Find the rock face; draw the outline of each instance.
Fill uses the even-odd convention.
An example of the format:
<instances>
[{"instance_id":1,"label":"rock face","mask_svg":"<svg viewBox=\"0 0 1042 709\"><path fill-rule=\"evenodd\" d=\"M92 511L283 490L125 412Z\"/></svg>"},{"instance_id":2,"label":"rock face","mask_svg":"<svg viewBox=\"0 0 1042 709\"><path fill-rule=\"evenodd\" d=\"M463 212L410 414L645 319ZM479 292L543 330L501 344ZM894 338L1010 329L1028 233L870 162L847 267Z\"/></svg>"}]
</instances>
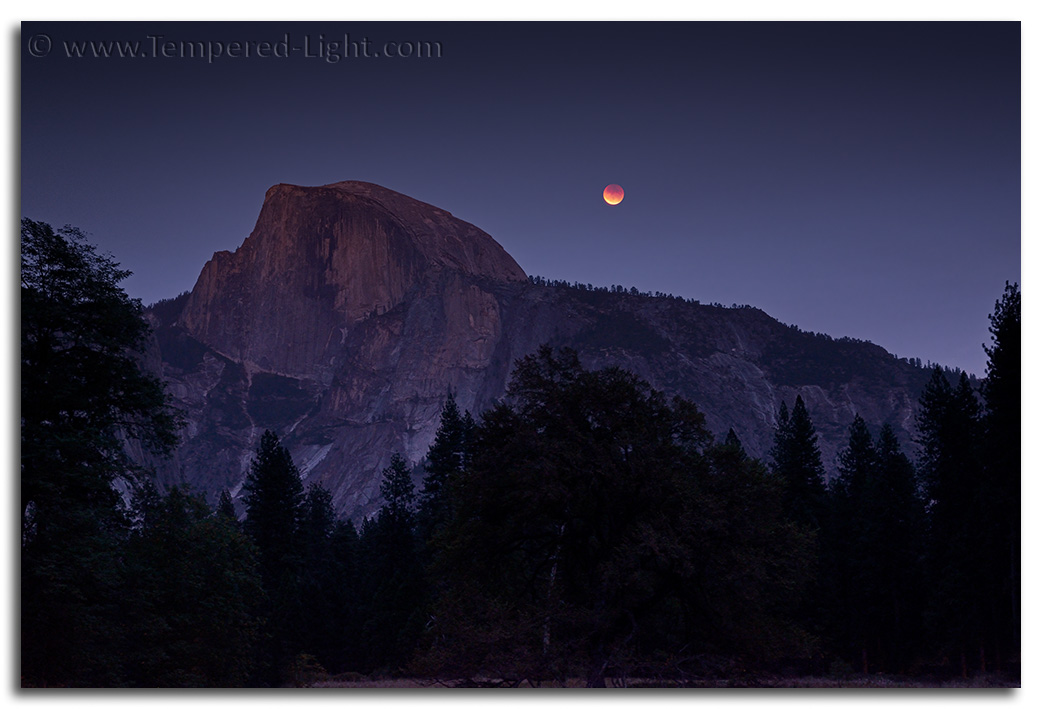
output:
<instances>
[{"instance_id":1,"label":"rock face","mask_svg":"<svg viewBox=\"0 0 1042 709\"><path fill-rule=\"evenodd\" d=\"M442 210L378 186L360 182L343 182L322 187L274 186L268 192L254 231L235 253L219 252L206 264L191 294L153 306L154 350L146 360L156 364L188 422L174 458L153 462L164 485L179 483L213 494L225 488L237 495L262 431L278 432L305 477L330 489L339 512L358 518L377 509L381 472L395 451L416 463L433 440L444 398L452 390L460 406L477 414L504 394L513 362L545 343L576 348L588 366L621 365L648 380L654 387L694 400L718 436L733 427L752 456L768 454L779 405L802 395L819 432L825 466L831 468L856 412L876 427L889 422L909 448L916 398L929 373L899 361L875 345L798 332L753 308L720 308L676 299L532 284L511 257L488 234Z\"/></svg>"},{"instance_id":2,"label":"rock face","mask_svg":"<svg viewBox=\"0 0 1042 709\"><path fill-rule=\"evenodd\" d=\"M525 273L490 236L444 211L380 187L363 182L344 182L317 188L277 185L268 191L254 231L235 253L218 252L205 266L179 320L184 329L213 350L243 364L250 371L262 371L330 383L341 365L350 328L370 317L382 315L404 302L409 295L434 292L445 277L458 285L463 297L479 297L462 284L477 277L507 282L525 281Z\"/></svg>"}]
</instances>

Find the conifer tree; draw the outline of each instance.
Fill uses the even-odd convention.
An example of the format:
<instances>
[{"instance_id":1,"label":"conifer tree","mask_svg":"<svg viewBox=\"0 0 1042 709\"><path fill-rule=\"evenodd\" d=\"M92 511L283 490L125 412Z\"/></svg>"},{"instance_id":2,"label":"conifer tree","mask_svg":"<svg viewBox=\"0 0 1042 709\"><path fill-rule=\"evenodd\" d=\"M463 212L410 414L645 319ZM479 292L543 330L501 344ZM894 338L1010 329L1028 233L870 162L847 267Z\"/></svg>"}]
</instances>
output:
<instances>
[{"instance_id":1,"label":"conifer tree","mask_svg":"<svg viewBox=\"0 0 1042 709\"><path fill-rule=\"evenodd\" d=\"M907 671L919 646L925 579L921 568L925 539L925 512L917 490L914 465L902 451L891 426L885 423L875 443L877 468L867 490L866 564L871 582L871 624L876 640L872 649L876 665L889 672Z\"/></svg>"},{"instance_id":2,"label":"conifer tree","mask_svg":"<svg viewBox=\"0 0 1042 709\"><path fill-rule=\"evenodd\" d=\"M786 507L792 520L809 525L814 529L820 528L824 519L826 494L824 479L824 470L817 442L817 435L802 397L798 395L790 415L784 403L779 412L779 424L775 438L775 445L771 452L773 459L772 471L786 482Z\"/></svg>"},{"instance_id":3,"label":"conifer tree","mask_svg":"<svg viewBox=\"0 0 1042 709\"><path fill-rule=\"evenodd\" d=\"M310 559L319 559L325 555L329 547L328 542L334 530L337 521L331 493L319 484L311 483L308 487L303 502L301 520L302 544L305 555Z\"/></svg>"},{"instance_id":4,"label":"conifer tree","mask_svg":"<svg viewBox=\"0 0 1042 709\"><path fill-rule=\"evenodd\" d=\"M831 506L831 521L826 541L830 572L830 629L841 653L867 673L869 669L868 650L871 632L870 597L869 587L873 580L868 561L871 554L866 528L869 523L868 491L877 466L876 451L866 422L856 414L849 433L848 444L840 454L838 476L830 488Z\"/></svg>"},{"instance_id":5,"label":"conifer tree","mask_svg":"<svg viewBox=\"0 0 1042 709\"><path fill-rule=\"evenodd\" d=\"M337 520L330 538L334 561L332 569L335 578L330 602L336 609L330 623L340 639L331 655L322 663L329 672L358 671L365 666L367 650L361 630L364 609L362 601L362 570L359 535L352 520Z\"/></svg>"},{"instance_id":6,"label":"conifer tree","mask_svg":"<svg viewBox=\"0 0 1042 709\"><path fill-rule=\"evenodd\" d=\"M984 347L988 356L987 376L981 388L985 406L984 416L987 484L984 491L986 508L984 522L992 537L991 546L993 550L991 576L995 583L991 592L993 600L993 624L1000 629L1002 650L1008 655L1019 655L1020 619L1020 548L1021 404L1021 342L1019 285L1007 283L1004 292L990 317L991 347ZM1001 665L1001 656L995 662Z\"/></svg>"},{"instance_id":7,"label":"conifer tree","mask_svg":"<svg viewBox=\"0 0 1042 709\"><path fill-rule=\"evenodd\" d=\"M349 637L348 620L353 608L349 607L342 586L348 582L339 566L333 539L338 527L331 493L317 483L310 483L304 500L300 534L300 544L303 561L301 573L301 594L307 601L301 632L301 646L306 653L315 657L322 668L332 671L342 669L340 665L344 660L344 646L356 638Z\"/></svg>"},{"instance_id":8,"label":"conifer tree","mask_svg":"<svg viewBox=\"0 0 1042 709\"><path fill-rule=\"evenodd\" d=\"M216 512L237 523L237 517L232 499L227 489L223 489L219 497Z\"/></svg>"},{"instance_id":9,"label":"conifer tree","mask_svg":"<svg viewBox=\"0 0 1042 709\"><path fill-rule=\"evenodd\" d=\"M261 665L259 682L271 684L281 684L289 681L289 668L295 659L304 649L304 608L301 587L303 556L301 546L301 530L304 508L304 492L298 471L288 451L273 432L265 431L243 487L246 512L243 529L253 540L259 551L261 574L267 594L266 619L267 642L265 658Z\"/></svg>"},{"instance_id":10,"label":"conifer tree","mask_svg":"<svg viewBox=\"0 0 1042 709\"><path fill-rule=\"evenodd\" d=\"M384 470L380 488L384 501L377 519L378 524L383 524L396 535L403 537L412 533L415 520L415 504L416 500L415 487L406 461L397 453L392 456L390 465Z\"/></svg>"},{"instance_id":11,"label":"conifer tree","mask_svg":"<svg viewBox=\"0 0 1042 709\"><path fill-rule=\"evenodd\" d=\"M300 563L300 550L297 542L304 509L304 492L299 473L288 451L280 442L276 434L266 430L262 435L259 447L243 486L246 515L243 528L252 537L260 552L262 567L266 581L271 583L288 571L297 569Z\"/></svg>"},{"instance_id":12,"label":"conifer tree","mask_svg":"<svg viewBox=\"0 0 1042 709\"><path fill-rule=\"evenodd\" d=\"M359 540L365 577L362 582L363 608L362 634L367 638L368 649L366 670L394 673L404 668L411 658L424 623L423 612L426 591L416 529L416 495L411 473L405 460L397 453L392 456L390 465L384 469L380 490L385 500L374 521L365 523Z\"/></svg>"},{"instance_id":13,"label":"conifer tree","mask_svg":"<svg viewBox=\"0 0 1042 709\"><path fill-rule=\"evenodd\" d=\"M847 500L859 500L863 498L873 474L875 463L875 447L867 424L861 416L856 414L849 430L848 444L841 452L839 458L839 474L833 485L834 491Z\"/></svg>"},{"instance_id":14,"label":"conifer tree","mask_svg":"<svg viewBox=\"0 0 1042 709\"><path fill-rule=\"evenodd\" d=\"M858 414L850 428L849 443L840 455L840 473L831 488L832 521L826 542L829 567L832 571L829 613L832 638L842 656L865 672L882 670L895 672L906 670L916 648L922 600L920 566L924 532L922 504L917 494L914 467L902 452L891 426L884 425L875 443L864 420Z\"/></svg>"},{"instance_id":15,"label":"conifer tree","mask_svg":"<svg viewBox=\"0 0 1042 709\"><path fill-rule=\"evenodd\" d=\"M980 406L967 375L963 372L956 387L952 387L943 371L936 367L922 395L917 419L918 439L921 447L919 465L928 511L929 533L928 554L932 593L928 605L926 621L930 634L938 643L937 651L949 658L967 675L973 658L980 655L982 662L991 632L981 610L989 606L986 591L990 549L980 524L982 517L982 479Z\"/></svg>"},{"instance_id":16,"label":"conifer tree","mask_svg":"<svg viewBox=\"0 0 1042 709\"><path fill-rule=\"evenodd\" d=\"M462 474L466 462L469 439L473 424L469 412L462 416L451 392L442 410L440 424L434 441L428 451L422 490L419 498L418 523L421 538L428 541L446 524L452 513L449 487L453 480Z\"/></svg>"},{"instance_id":17,"label":"conifer tree","mask_svg":"<svg viewBox=\"0 0 1042 709\"><path fill-rule=\"evenodd\" d=\"M729 428L723 444L724 447L732 450L740 454L740 456L746 456L745 452L740 440L735 432L733 428Z\"/></svg>"}]
</instances>

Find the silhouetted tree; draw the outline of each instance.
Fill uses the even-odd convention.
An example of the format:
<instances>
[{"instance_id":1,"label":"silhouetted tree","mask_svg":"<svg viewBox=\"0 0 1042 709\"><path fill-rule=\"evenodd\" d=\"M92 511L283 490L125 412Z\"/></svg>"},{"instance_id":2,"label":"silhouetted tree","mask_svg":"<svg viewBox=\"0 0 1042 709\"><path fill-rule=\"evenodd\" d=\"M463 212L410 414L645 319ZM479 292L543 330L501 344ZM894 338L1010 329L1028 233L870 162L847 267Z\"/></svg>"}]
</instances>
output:
<instances>
[{"instance_id":1,"label":"silhouetted tree","mask_svg":"<svg viewBox=\"0 0 1042 709\"><path fill-rule=\"evenodd\" d=\"M847 446L840 455L840 472L831 489L833 517L825 544L829 551L829 568L833 570L830 598L830 628L837 650L848 660L866 672L873 670L906 671L916 648L922 602L922 580L919 569L923 551L924 525L922 501L917 496L914 467L901 450L891 427L885 424L874 443L864 419L855 415Z\"/></svg>"},{"instance_id":2,"label":"silhouetted tree","mask_svg":"<svg viewBox=\"0 0 1042 709\"><path fill-rule=\"evenodd\" d=\"M783 503L784 482L777 476L769 473L764 464L727 443L709 448L710 473L701 483L702 499L689 529L704 564L689 592L700 600L688 640L699 642L708 650L729 657L741 658L755 666L784 660L804 667L818 652L818 639L808 631L804 604L814 589L818 549L814 532L805 525L793 524Z\"/></svg>"},{"instance_id":3,"label":"silhouetted tree","mask_svg":"<svg viewBox=\"0 0 1042 709\"><path fill-rule=\"evenodd\" d=\"M796 397L791 415L785 403L781 404L771 457L770 472L783 483L780 497L786 518L808 535L813 562L809 565L807 578L801 588L803 596L797 606L796 615L800 624L805 630L819 635L824 632L824 609L829 608L834 591L833 566L823 541L831 535L829 510L822 462L815 429L801 395Z\"/></svg>"},{"instance_id":4,"label":"silhouetted tree","mask_svg":"<svg viewBox=\"0 0 1042 709\"><path fill-rule=\"evenodd\" d=\"M734 450L743 454L744 456L745 452L740 440L732 427L729 429L724 441L723 446Z\"/></svg>"},{"instance_id":5,"label":"silhouetted tree","mask_svg":"<svg viewBox=\"0 0 1042 709\"><path fill-rule=\"evenodd\" d=\"M383 524L399 538L412 537L415 523L416 501L415 487L406 461L399 455L394 453L389 467L384 470L380 488L384 501L377 518L378 524Z\"/></svg>"},{"instance_id":6,"label":"silhouetted tree","mask_svg":"<svg viewBox=\"0 0 1042 709\"><path fill-rule=\"evenodd\" d=\"M868 569L871 635L868 648L877 666L888 672L908 672L919 646L926 579L920 566L925 550L925 510L917 489L914 465L902 451L891 426L885 423L876 441L876 469L867 489L866 514L868 519L863 555Z\"/></svg>"},{"instance_id":7,"label":"silhouetted tree","mask_svg":"<svg viewBox=\"0 0 1042 709\"><path fill-rule=\"evenodd\" d=\"M302 593L303 554L301 529L304 512L304 492L298 471L288 451L273 432L265 431L243 486L246 515L242 528L253 540L259 551L260 567L268 602L266 609L267 656L259 680L264 683L277 684L289 681L289 666L304 649L304 609Z\"/></svg>"},{"instance_id":8,"label":"silhouetted tree","mask_svg":"<svg viewBox=\"0 0 1042 709\"><path fill-rule=\"evenodd\" d=\"M840 453L839 474L831 486L831 519L825 541L830 572L829 585L830 631L845 659L856 662L863 672L868 672L868 640L871 629L867 584L871 583L872 570L866 564L869 555L865 528L868 523L868 489L877 464L875 448L866 423L858 414L849 428L848 444Z\"/></svg>"},{"instance_id":9,"label":"silhouetted tree","mask_svg":"<svg viewBox=\"0 0 1042 709\"><path fill-rule=\"evenodd\" d=\"M824 470L817 442L817 434L801 396L797 396L791 415L783 402L779 414L779 422L775 437L775 443L771 453L773 460L772 471L785 481L785 506L791 519L816 529L821 527L825 510L826 493L824 479Z\"/></svg>"},{"instance_id":10,"label":"silhouetted tree","mask_svg":"<svg viewBox=\"0 0 1042 709\"><path fill-rule=\"evenodd\" d=\"M979 653L982 661L990 631L981 610L988 607L986 575L990 569L987 556L997 551L988 548L987 537L980 526L982 515L982 481L980 405L965 373L961 375L957 387L952 387L942 370L936 367L920 399L920 410L917 416L918 440L921 446L919 467L929 512L929 569L932 589L926 620L930 634L938 643L938 651L949 657L957 657L963 674L967 674L969 659Z\"/></svg>"},{"instance_id":11,"label":"silhouetted tree","mask_svg":"<svg viewBox=\"0 0 1042 709\"><path fill-rule=\"evenodd\" d=\"M288 570L296 570L301 561L298 535L304 511L304 492L299 473L287 449L281 445L277 435L270 431L265 431L242 488L244 492L243 499L246 510L244 529L252 537L260 552L262 569L267 583L273 583Z\"/></svg>"},{"instance_id":12,"label":"silhouetted tree","mask_svg":"<svg viewBox=\"0 0 1042 709\"><path fill-rule=\"evenodd\" d=\"M444 527L452 513L448 490L452 480L462 474L467 459L469 439L474 424L469 412L462 416L451 392L442 410L439 427L434 441L428 451L417 516L420 535L423 540L429 540Z\"/></svg>"},{"instance_id":13,"label":"silhouetted tree","mask_svg":"<svg viewBox=\"0 0 1042 709\"><path fill-rule=\"evenodd\" d=\"M711 440L698 409L680 398L669 402L636 376L615 368L592 372L582 368L574 351L544 349L518 362L509 390L509 401L486 413L476 431L472 463L452 490L456 513L440 542L435 567L447 586L437 603L426 662L432 672L453 674L487 672L511 678L561 678L581 671L590 686L603 686L605 674L653 659L655 651L687 657L728 652L755 658L770 654L793 639L779 613L805 569L805 549L776 502L779 486L733 445L707 455Z\"/></svg>"},{"instance_id":14,"label":"silhouetted tree","mask_svg":"<svg viewBox=\"0 0 1042 709\"><path fill-rule=\"evenodd\" d=\"M351 520L338 520L334 526L330 540L334 560L331 570L333 577L330 604L335 610L328 620L332 633L339 637L339 641L330 656L323 659L323 666L331 672L358 671L366 667L367 648L362 631L363 614L364 610L362 592L363 569L360 559L360 546L359 535Z\"/></svg>"},{"instance_id":15,"label":"silhouetted tree","mask_svg":"<svg viewBox=\"0 0 1042 709\"><path fill-rule=\"evenodd\" d=\"M300 584L301 597L306 600L302 621L300 645L303 651L316 658L321 667L328 670L341 669L338 665L344 661L344 645L354 639L348 636L349 615L353 609L342 605L348 600L343 592L342 585L351 581L343 574L334 544L334 535L337 531L337 520L330 492L315 482L308 486L303 505L299 543L303 559Z\"/></svg>"},{"instance_id":16,"label":"silhouetted tree","mask_svg":"<svg viewBox=\"0 0 1042 709\"><path fill-rule=\"evenodd\" d=\"M108 258L98 255L79 230L68 226L56 232L46 223L21 220L21 447L20 509L22 521L21 580L22 682L28 685L110 685L118 682L120 548L128 530L116 482L133 486L138 472L123 450L126 439L134 439L159 454L167 453L176 441L177 415L170 409L161 382L140 370L137 357L148 332L139 301L129 298L118 284L131 274Z\"/></svg>"},{"instance_id":17,"label":"silhouetted tree","mask_svg":"<svg viewBox=\"0 0 1042 709\"><path fill-rule=\"evenodd\" d=\"M1021 433L1021 360L1020 293L1018 285L1007 283L1004 292L990 317L991 347L985 347L988 356L987 376L981 387L984 400L985 460L986 485L983 491L986 508L983 522L991 539L989 545L992 549L990 575L994 582L992 592L992 622L999 634L999 651L1008 655L1020 656L1020 517ZM996 665L1002 666L1001 656L995 659Z\"/></svg>"},{"instance_id":18,"label":"silhouetted tree","mask_svg":"<svg viewBox=\"0 0 1042 709\"><path fill-rule=\"evenodd\" d=\"M231 497L227 489L223 489L218 500L216 511L229 519L237 522L237 517Z\"/></svg>"},{"instance_id":19,"label":"silhouetted tree","mask_svg":"<svg viewBox=\"0 0 1042 709\"><path fill-rule=\"evenodd\" d=\"M261 622L260 613L263 594L254 545L225 514L214 514L201 497L185 495L176 487L157 502L150 496L137 498L149 507L138 516L143 522L135 531L126 548L126 578L122 601L123 623L129 630L124 652L127 670L126 681L133 686L230 687L246 685L253 672Z\"/></svg>"},{"instance_id":20,"label":"silhouetted tree","mask_svg":"<svg viewBox=\"0 0 1042 709\"><path fill-rule=\"evenodd\" d=\"M395 673L404 668L411 658L424 622L423 613L426 590L416 528L416 495L411 473L405 460L395 453L388 467L384 469L381 490L384 502L374 522L364 524L359 542L364 575L362 587L364 616L362 631L367 643L366 670Z\"/></svg>"}]
</instances>

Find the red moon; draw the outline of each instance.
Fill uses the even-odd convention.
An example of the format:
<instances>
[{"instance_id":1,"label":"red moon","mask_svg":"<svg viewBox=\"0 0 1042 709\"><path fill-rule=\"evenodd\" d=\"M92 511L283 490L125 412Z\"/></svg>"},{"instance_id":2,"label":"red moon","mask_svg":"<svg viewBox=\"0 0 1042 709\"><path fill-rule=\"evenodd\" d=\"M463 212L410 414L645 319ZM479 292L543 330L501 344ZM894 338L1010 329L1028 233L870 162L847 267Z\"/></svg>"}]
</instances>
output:
<instances>
[{"instance_id":1,"label":"red moon","mask_svg":"<svg viewBox=\"0 0 1042 709\"><path fill-rule=\"evenodd\" d=\"M624 199L624 190L619 184L610 184L603 191L603 200L610 205L617 205Z\"/></svg>"}]
</instances>

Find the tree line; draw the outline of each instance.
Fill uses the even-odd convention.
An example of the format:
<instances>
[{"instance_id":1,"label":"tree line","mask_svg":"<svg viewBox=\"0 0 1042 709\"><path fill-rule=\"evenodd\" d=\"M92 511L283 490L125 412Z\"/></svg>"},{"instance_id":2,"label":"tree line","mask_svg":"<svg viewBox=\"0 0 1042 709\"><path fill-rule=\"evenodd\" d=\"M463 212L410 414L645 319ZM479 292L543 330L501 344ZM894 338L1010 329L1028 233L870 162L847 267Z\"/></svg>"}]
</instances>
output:
<instances>
[{"instance_id":1,"label":"tree line","mask_svg":"<svg viewBox=\"0 0 1042 709\"><path fill-rule=\"evenodd\" d=\"M993 313L987 377L980 388L936 368L920 400L917 428L920 452L913 461L902 451L890 426L874 430L855 416L835 479L826 481L813 423L802 398L780 408L774 446L766 462L748 456L734 432L715 442L695 404L666 396L623 369L588 370L574 351L545 348L517 362L506 399L476 420L448 395L434 442L417 468L395 455L381 478L382 507L358 527L335 514L331 493L314 484L306 488L286 448L272 431L261 437L236 509L227 490L213 503L177 486L161 493L124 453L129 438L162 452L174 443L178 420L158 381L142 373L133 357L145 334L139 306L117 287L126 273L94 251L76 231L22 221L22 683L26 686L280 686L306 683L319 676L408 675L434 678L493 677L506 684L583 678L590 687L641 677L676 683L755 672L961 674L1019 671L1020 290L1009 284Z\"/></svg>"}]
</instances>

